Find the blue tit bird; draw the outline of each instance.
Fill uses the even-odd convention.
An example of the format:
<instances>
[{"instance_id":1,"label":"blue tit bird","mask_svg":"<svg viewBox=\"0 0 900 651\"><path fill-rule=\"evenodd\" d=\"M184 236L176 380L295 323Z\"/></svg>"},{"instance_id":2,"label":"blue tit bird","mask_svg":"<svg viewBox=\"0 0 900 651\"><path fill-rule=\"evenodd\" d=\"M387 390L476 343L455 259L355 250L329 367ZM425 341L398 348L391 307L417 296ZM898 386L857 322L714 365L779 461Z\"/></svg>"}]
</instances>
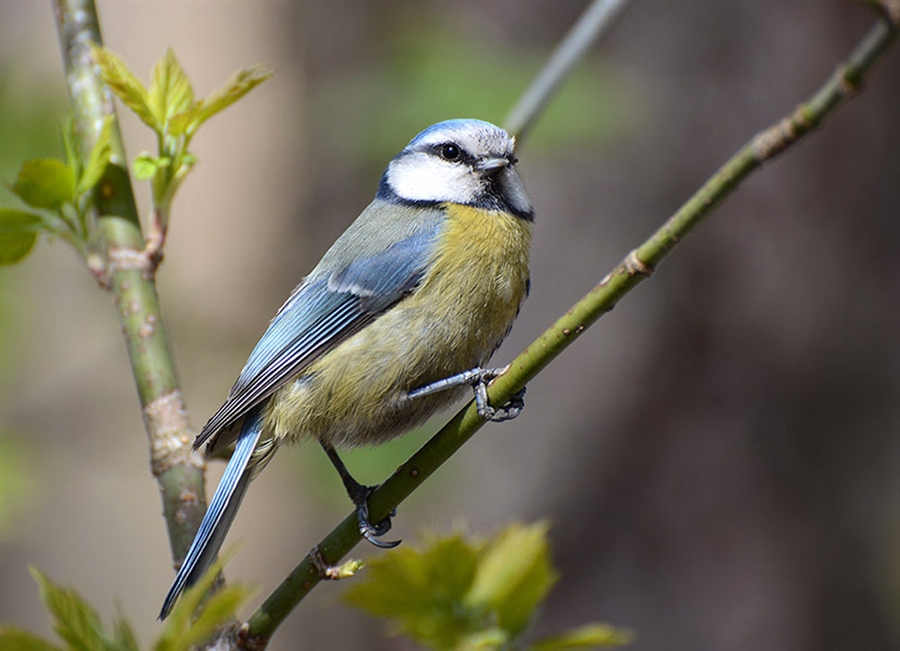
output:
<instances>
[{"instance_id":1,"label":"blue tit bird","mask_svg":"<svg viewBox=\"0 0 900 651\"><path fill-rule=\"evenodd\" d=\"M514 139L501 128L480 120L460 119L443 121L422 131L389 163L374 200L344 232L282 306L255 347L225 401L198 435L193 448L207 444L207 455L216 455L234 444L234 451L199 529L163 605L159 618L166 618L180 593L206 571L216 556L248 486L283 443L317 439L338 472L357 510L361 535L381 548L396 545L378 540L390 527L390 518L374 525L368 521L368 495L375 489L355 482L334 448L379 444L407 431L474 388L479 413L486 419L501 420L513 417L521 410L521 396L497 410L488 404L485 386L500 371L483 368L509 331L529 290L529 251L534 207L515 168Z\"/></svg>"}]
</instances>

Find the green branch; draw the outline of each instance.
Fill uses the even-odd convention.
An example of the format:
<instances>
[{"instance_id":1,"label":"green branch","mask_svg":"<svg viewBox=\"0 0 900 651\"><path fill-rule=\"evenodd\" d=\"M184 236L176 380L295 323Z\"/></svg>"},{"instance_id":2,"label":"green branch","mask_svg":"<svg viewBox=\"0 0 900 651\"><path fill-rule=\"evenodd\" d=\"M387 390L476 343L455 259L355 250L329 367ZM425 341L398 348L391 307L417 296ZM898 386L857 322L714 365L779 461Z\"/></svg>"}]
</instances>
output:
<instances>
[{"instance_id":1,"label":"green branch","mask_svg":"<svg viewBox=\"0 0 900 651\"><path fill-rule=\"evenodd\" d=\"M91 0L54 0L54 9L75 125L83 147L82 155L87 157L100 137L105 123L110 121L109 145L111 150L109 162L95 189L93 214L101 261L91 270L111 293L120 318L150 443L152 468L160 487L173 557L180 561L191 542L205 511L202 458L189 452L193 434L188 423L161 314L152 271L145 262L144 243L112 97L101 81L91 51L91 43L102 43L95 7Z\"/></svg>"},{"instance_id":2,"label":"green branch","mask_svg":"<svg viewBox=\"0 0 900 651\"><path fill-rule=\"evenodd\" d=\"M764 163L788 148L833 114L836 108L855 95L876 61L895 40L897 29L896 13L884 12L885 19L877 23L827 82L806 102L778 123L758 134L727 162L649 239L632 252L595 287L513 361L508 371L493 382L489 391L492 404L502 404L532 379L591 325L652 272L655 266L745 179ZM237 642L246 648L261 649L287 615L324 577L323 567L339 563L361 539L354 512L346 518L301 562L250 618ZM370 498L370 514L373 521L378 521L392 511L485 424L470 402L421 449L399 468Z\"/></svg>"}]
</instances>

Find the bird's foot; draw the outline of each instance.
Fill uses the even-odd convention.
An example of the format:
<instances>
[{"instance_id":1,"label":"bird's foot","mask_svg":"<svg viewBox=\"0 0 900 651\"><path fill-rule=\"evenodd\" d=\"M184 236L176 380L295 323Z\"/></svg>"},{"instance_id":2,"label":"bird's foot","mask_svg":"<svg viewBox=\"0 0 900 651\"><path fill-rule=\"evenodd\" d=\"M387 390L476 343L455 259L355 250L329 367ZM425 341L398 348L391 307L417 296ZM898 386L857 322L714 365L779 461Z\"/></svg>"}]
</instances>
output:
<instances>
[{"instance_id":1,"label":"bird's foot","mask_svg":"<svg viewBox=\"0 0 900 651\"><path fill-rule=\"evenodd\" d=\"M500 369L485 369L480 376L472 382L478 414L485 420L496 422L501 422L514 419L524 410L524 396L526 392L526 386L514 394L502 405L496 408L490 405L487 393L487 387L494 378L506 371L508 367Z\"/></svg>"},{"instance_id":2,"label":"bird's foot","mask_svg":"<svg viewBox=\"0 0 900 651\"><path fill-rule=\"evenodd\" d=\"M388 549L396 547L402 542L401 540L391 541L383 541L379 539L391 529L392 524L391 517L397 514L395 509L382 520L374 524L369 521L368 497L379 487L359 484L351 491L347 491L357 510L358 525L360 534L371 544L382 549Z\"/></svg>"}]
</instances>

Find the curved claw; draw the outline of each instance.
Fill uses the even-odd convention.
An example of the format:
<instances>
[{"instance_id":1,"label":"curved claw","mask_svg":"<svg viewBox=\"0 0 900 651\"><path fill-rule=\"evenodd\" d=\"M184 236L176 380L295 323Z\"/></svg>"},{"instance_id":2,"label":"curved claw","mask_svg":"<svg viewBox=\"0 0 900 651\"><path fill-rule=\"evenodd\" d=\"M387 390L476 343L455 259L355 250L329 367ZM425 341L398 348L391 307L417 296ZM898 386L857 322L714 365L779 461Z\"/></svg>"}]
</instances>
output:
<instances>
[{"instance_id":1,"label":"curved claw","mask_svg":"<svg viewBox=\"0 0 900 651\"><path fill-rule=\"evenodd\" d=\"M381 541L375 536L380 535L369 531L360 529L362 536L371 544L381 549L391 549L400 545L402 541L401 540L389 541Z\"/></svg>"},{"instance_id":2,"label":"curved claw","mask_svg":"<svg viewBox=\"0 0 900 651\"><path fill-rule=\"evenodd\" d=\"M379 537L387 533L391 528L391 517L396 515L396 509L392 510L390 514L381 521L373 525L369 519L368 498L379 486L367 486L359 483L351 475L333 447L329 444L320 440L320 444L340 476L349 497L356 507L357 511L358 529L362 537L375 546L380 548L387 549L398 546L402 541L379 541Z\"/></svg>"},{"instance_id":3,"label":"curved claw","mask_svg":"<svg viewBox=\"0 0 900 651\"><path fill-rule=\"evenodd\" d=\"M391 541L382 541L378 539L389 531L392 525L391 516L396 515L396 510L392 510L391 514L378 523L372 524L369 519L368 505L367 501L368 497L377 487L366 487L367 490L364 498L357 502L357 515L360 534L370 543L375 546L382 549L388 549L396 547L402 542L401 540Z\"/></svg>"}]
</instances>

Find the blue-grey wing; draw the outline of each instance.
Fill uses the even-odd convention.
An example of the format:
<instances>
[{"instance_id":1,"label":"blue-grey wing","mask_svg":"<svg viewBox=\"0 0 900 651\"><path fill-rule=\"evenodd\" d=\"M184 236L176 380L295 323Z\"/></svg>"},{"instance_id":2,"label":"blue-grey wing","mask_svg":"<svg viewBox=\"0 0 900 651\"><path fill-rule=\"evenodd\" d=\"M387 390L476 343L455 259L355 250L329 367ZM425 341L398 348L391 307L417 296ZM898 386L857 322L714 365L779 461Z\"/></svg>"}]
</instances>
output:
<instances>
[{"instance_id":1,"label":"blue-grey wing","mask_svg":"<svg viewBox=\"0 0 900 651\"><path fill-rule=\"evenodd\" d=\"M364 326L416 288L429 264L442 222L439 211L429 211L429 219L418 219L418 228L407 229L401 238L377 251L334 266L334 270L322 269L322 262L294 292L279 311L254 349L225 402L206 424L194 443L195 449L214 436L208 453L213 453L233 442L238 432L232 426L253 407L303 371L313 361ZM365 236L365 230L356 233Z\"/></svg>"},{"instance_id":2,"label":"blue-grey wing","mask_svg":"<svg viewBox=\"0 0 900 651\"><path fill-rule=\"evenodd\" d=\"M431 231L419 231L391 246L379 254L369 257L355 259L345 267L331 274L328 280L328 290L341 295L349 293L360 298L359 307L363 312L378 313L388 308L414 288L421 278L436 233L433 228Z\"/></svg>"}]
</instances>

